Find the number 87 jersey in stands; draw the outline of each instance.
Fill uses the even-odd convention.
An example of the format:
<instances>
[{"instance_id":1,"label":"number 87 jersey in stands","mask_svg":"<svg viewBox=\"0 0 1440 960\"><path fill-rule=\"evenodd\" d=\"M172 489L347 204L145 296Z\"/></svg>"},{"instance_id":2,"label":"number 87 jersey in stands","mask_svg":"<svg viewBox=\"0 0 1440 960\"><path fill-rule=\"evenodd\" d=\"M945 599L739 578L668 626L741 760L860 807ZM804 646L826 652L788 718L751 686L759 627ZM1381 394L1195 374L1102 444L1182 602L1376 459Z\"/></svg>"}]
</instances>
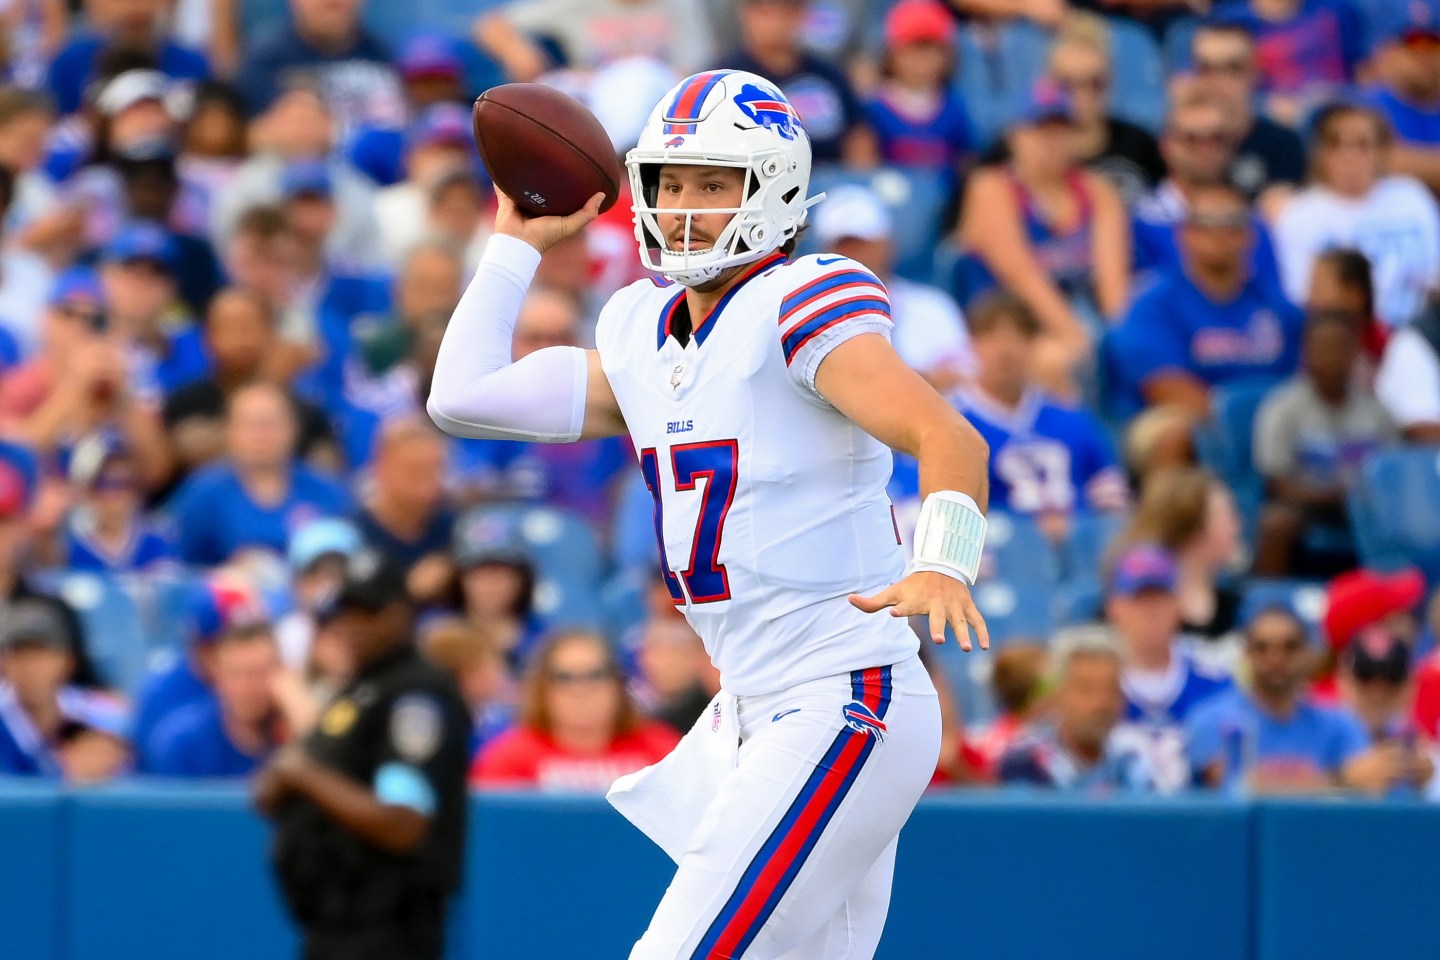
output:
<instances>
[{"instance_id":1,"label":"number 87 jersey in stands","mask_svg":"<svg viewBox=\"0 0 1440 960\"><path fill-rule=\"evenodd\" d=\"M850 605L846 596L886 588L903 574L905 559L886 489L893 460L889 449L829 404L815 388L815 372L828 352L852 337L873 332L888 338L891 326L887 291L874 275L852 259L821 255L790 261L777 252L745 268L742 278L705 318L689 318L683 287L644 279L615 294L599 318L595 345L638 452L646 484L655 502L655 522L665 580L673 599L699 633L731 693L745 697L852 670L856 663L896 663L913 655L918 641L902 619L868 616Z\"/></svg>"}]
</instances>

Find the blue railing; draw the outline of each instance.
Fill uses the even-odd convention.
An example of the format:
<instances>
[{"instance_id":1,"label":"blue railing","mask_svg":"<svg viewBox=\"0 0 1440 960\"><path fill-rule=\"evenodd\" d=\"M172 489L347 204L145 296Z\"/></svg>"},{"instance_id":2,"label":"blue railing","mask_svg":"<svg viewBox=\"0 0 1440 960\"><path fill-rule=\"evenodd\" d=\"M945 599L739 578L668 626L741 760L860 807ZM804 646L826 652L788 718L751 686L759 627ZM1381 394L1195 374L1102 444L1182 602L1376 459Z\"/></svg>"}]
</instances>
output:
<instances>
[{"instance_id":1,"label":"blue railing","mask_svg":"<svg viewBox=\"0 0 1440 960\"><path fill-rule=\"evenodd\" d=\"M1333 801L1234 803L1208 799L1095 803L991 793L927 797L902 835L892 911L878 959L1069 960L1428 960L1440 954L1440 811L1422 806ZM90 790L61 790L12 782L0 784L0 952L8 960L232 960L293 955L296 939L276 897L265 860L267 833L239 789L121 786ZM622 958L643 928L672 871L670 862L599 799L487 793L473 798L466 885L453 914L452 956L465 960Z\"/></svg>"}]
</instances>

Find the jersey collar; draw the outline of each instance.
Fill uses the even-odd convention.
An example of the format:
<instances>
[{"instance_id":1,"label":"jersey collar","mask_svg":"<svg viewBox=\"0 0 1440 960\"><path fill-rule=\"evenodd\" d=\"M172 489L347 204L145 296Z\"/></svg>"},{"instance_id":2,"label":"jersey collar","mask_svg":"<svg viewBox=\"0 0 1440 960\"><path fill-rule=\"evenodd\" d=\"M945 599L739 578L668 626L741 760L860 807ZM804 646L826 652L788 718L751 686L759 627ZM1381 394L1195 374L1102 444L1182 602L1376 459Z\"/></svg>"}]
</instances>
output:
<instances>
[{"instance_id":1,"label":"jersey collar","mask_svg":"<svg viewBox=\"0 0 1440 960\"><path fill-rule=\"evenodd\" d=\"M751 279L786 259L785 254L775 251L746 268L742 276L698 324L692 322L692 336L698 346L703 346L720 315L733 298ZM664 304L660 314L657 335L657 350L663 347L668 337L672 335L673 322L685 303L685 288L682 288Z\"/></svg>"}]
</instances>

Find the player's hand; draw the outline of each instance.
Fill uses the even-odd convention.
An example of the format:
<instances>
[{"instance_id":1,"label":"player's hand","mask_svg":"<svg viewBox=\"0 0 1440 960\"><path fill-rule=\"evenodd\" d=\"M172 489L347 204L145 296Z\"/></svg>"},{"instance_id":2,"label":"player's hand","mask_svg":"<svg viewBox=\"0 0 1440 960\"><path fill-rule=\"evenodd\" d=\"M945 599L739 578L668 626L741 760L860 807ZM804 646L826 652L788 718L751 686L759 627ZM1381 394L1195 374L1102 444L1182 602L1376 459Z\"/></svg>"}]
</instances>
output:
<instances>
[{"instance_id":1,"label":"player's hand","mask_svg":"<svg viewBox=\"0 0 1440 960\"><path fill-rule=\"evenodd\" d=\"M848 597L853 606L868 614L889 608L891 615L897 617L928 616L929 632L935 643L944 643L947 623L953 626L962 650L971 651L970 631L972 627L981 649L990 649L987 627L971 596L969 587L962 580L932 571L918 571L910 574L888 588L870 597L853 594Z\"/></svg>"},{"instance_id":2,"label":"player's hand","mask_svg":"<svg viewBox=\"0 0 1440 960\"><path fill-rule=\"evenodd\" d=\"M596 193L582 209L568 216L553 216L531 217L522 214L507 195L497 189L497 207L495 232L520 239L529 244L542 254L548 249L563 240L577 233L597 217L604 198L604 193Z\"/></svg>"}]
</instances>

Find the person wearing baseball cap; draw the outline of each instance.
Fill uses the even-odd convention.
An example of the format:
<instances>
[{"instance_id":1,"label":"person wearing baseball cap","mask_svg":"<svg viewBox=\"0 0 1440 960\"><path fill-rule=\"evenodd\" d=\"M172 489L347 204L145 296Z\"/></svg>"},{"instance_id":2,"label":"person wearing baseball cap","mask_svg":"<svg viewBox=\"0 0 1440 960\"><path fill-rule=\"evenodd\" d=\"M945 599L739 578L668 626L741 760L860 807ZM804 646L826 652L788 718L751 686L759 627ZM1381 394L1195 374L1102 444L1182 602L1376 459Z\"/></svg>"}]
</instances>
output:
<instances>
[{"instance_id":1,"label":"person wearing baseball cap","mask_svg":"<svg viewBox=\"0 0 1440 960\"><path fill-rule=\"evenodd\" d=\"M1364 628L1378 624L1413 645L1419 636L1419 623L1414 613L1425 595L1425 580L1418 570L1410 569L1387 573L1362 568L1342 574L1331 581L1327 588L1322 626L1328 643L1313 694L1321 702L1336 704L1340 698L1337 668L1354 637Z\"/></svg>"},{"instance_id":2,"label":"person wearing baseball cap","mask_svg":"<svg viewBox=\"0 0 1440 960\"><path fill-rule=\"evenodd\" d=\"M77 503L66 519L63 548L66 569L128 574L142 569L153 573L157 566L174 560L177 552L171 539L145 520L141 479L135 457L123 437L104 429L82 438L70 455L69 476Z\"/></svg>"},{"instance_id":3,"label":"person wearing baseball cap","mask_svg":"<svg viewBox=\"0 0 1440 960\"><path fill-rule=\"evenodd\" d=\"M959 307L949 295L938 288L894 275L894 221L890 210L873 190L865 186L851 185L832 190L814 212L813 223L819 245L832 253L858 261L881 279L890 297L894 345L901 358L940 391L949 391L975 375L975 363Z\"/></svg>"},{"instance_id":4,"label":"person wearing baseball cap","mask_svg":"<svg viewBox=\"0 0 1440 960\"><path fill-rule=\"evenodd\" d=\"M446 904L461 880L471 717L452 676L422 658L414 639L414 613L402 567L375 550L363 549L346 558L338 586L324 611L330 627L349 647L357 669L351 681L337 694L307 737L278 751L253 781L256 808L275 822L274 867L293 915L302 928L307 958L345 958L380 955L435 960L442 956ZM364 906L379 902L396 905L378 915Z\"/></svg>"},{"instance_id":5,"label":"person wearing baseball cap","mask_svg":"<svg viewBox=\"0 0 1440 960\"><path fill-rule=\"evenodd\" d=\"M478 506L458 519L455 526L453 556L459 574L465 617L492 630L514 676L519 677L530 656L538 646L546 627L534 612L536 572L528 545L514 518Z\"/></svg>"},{"instance_id":6,"label":"person wearing baseball cap","mask_svg":"<svg viewBox=\"0 0 1440 960\"><path fill-rule=\"evenodd\" d=\"M72 685L77 660L73 634L57 608L33 598L13 601L0 610L0 775L39 776L78 782L105 780L121 772L129 760L128 719L122 705L111 696Z\"/></svg>"},{"instance_id":7,"label":"person wearing baseball cap","mask_svg":"<svg viewBox=\"0 0 1440 960\"><path fill-rule=\"evenodd\" d=\"M1433 172L1440 157L1440 0L1406 0L1378 6L1371 14L1376 53L1372 60L1376 85L1367 91L1370 101L1388 120L1396 139L1396 171L1421 177L1432 190L1440 186L1440 176Z\"/></svg>"},{"instance_id":8,"label":"person wearing baseball cap","mask_svg":"<svg viewBox=\"0 0 1440 960\"><path fill-rule=\"evenodd\" d=\"M1176 592L1178 573L1172 554L1153 543L1138 543L1123 549L1110 572L1105 617L1114 631L1125 662L1121 680L1126 702L1126 720L1146 733L1148 758L1157 788L1164 792L1182 789L1190 780L1183 753L1183 725L1200 705L1231 688L1231 680L1191 655L1180 635L1181 613Z\"/></svg>"}]
</instances>

